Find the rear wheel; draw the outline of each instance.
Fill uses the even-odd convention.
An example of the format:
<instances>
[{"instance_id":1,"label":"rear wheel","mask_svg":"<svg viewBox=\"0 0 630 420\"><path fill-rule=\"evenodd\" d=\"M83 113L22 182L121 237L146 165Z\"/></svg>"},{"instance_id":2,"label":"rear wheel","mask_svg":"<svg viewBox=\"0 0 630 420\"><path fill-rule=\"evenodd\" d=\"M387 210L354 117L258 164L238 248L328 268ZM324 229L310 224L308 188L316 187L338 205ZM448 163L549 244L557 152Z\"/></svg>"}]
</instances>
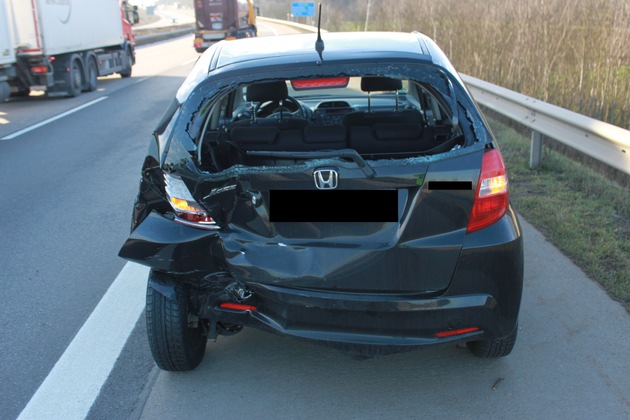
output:
<instances>
[{"instance_id":1,"label":"rear wheel","mask_svg":"<svg viewBox=\"0 0 630 420\"><path fill-rule=\"evenodd\" d=\"M468 348L475 356L483 358L496 358L506 356L510 354L515 344L518 330L518 323L512 332L507 336L502 338L490 340L484 340L468 342L466 343Z\"/></svg>"},{"instance_id":2,"label":"rear wheel","mask_svg":"<svg viewBox=\"0 0 630 420\"><path fill-rule=\"evenodd\" d=\"M127 78L131 76L132 75L133 57L131 50L127 51L126 61L124 64L124 69L119 73L122 78Z\"/></svg>"},{"instance_id":3,"label":"rear wheel","mask_svg":"<svg viewBox=\"0 0 630 420\"><path fill-rule=\"evenodd\" d=\"M24 87L18 86L17 90L13 92L11 92L9 96L19 98L24 97L28 97L30 94L30 88L28 87Z\"/></svg>"},{"instance_id":4,"label":"rear wheel","mask_svg":"<svg viewBox=\"0 0 630 420\"><path fill-rule=\"evenodd\" d=\"M87 68L87 72L86 83L84 89L86 91L95 91L97 88L97 84L98 70L97 65L94 59L90 58L88 64Z\"/></svg>"},{"instance_id":5,"label":"rear wheel","mask_svg":"<svg viewBox=\"0 0 630 420\"><path fill-rule=\"evenodd\" d=\"M156 363L161 369L168 371L186 371L194 369L201 361L204 355L207 339L203 321L189 311L187 291L181 284L176 286L175 300L171 300L152 288L149 283L147 288L146 317L148 338L151 352ZM150 276L155 275L152 271Z\"/></svg>"},{"instance_id":6,"label":"rear wheel","mask_svg":"<svg viewBox=\"0 0 630 420\"><path fill-rule=\"evenodd\" d=\"M10 87L8 83L3 81L4 82L0 82L0 102L4 101L5 99L9 98L9 97L11 93Z\"/></svg>"},{"instance_id":7,"label":"rear wheel","mask_svg":"<svg viewBox=\"0 0 630 420\"><path fill-rule=\"evenodd\" d=\"M78 59L74 59L71 63L69 70L66 74L66 80L67 92L68 96L73 97L80 95L82 91L83 81L83 76L81 68L81 64Z\"/></svg>"}]
</instances>

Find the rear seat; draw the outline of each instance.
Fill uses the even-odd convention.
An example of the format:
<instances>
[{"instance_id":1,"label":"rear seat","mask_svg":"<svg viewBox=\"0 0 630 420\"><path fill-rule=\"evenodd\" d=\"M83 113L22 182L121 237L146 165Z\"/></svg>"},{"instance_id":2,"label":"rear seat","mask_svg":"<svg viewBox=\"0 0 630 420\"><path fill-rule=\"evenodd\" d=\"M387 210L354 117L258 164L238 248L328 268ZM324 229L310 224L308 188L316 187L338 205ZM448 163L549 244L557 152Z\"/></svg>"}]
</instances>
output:
<instances>
[{"instance_id":1,"label":"rear seat","mask_svg":"<svg viewBox=\"0 0 630 420\"><path fill-rule=\"evenodd\" d=\"M402 89L402 81L394 78L373 76L371 77L363 77L361 80L361 90L368 93L368 108L367 112L352 112L344 116L342 123L349 131L356 126L367 126L372 127L377 124L386 123L414 123L423 124L424 120L422 115L419 110L414 109L398 110L398 96L396 98L396 111L378 111L372 112L371 107L371 92L383 92L394 91L398 95L398 91Z\"/></svg>"},{"instance_id":2,"label":"rear seat","mask_svg":"<svg viewBox=\"0 0 630 420\"><path fill-rule=\"evenodd\" d=\"M230 141L243 150L298 151L305 151L338 149L347 148L345 128L341 126L310 126L300 130L281 130L273 126L237 126L230 128L229 133Z\"/></svg>"},{"instance_id":3,"label":"rear seat","mask_svg":"<svg viewBox=\"0 0 630 420\"><path fill-rule=\"evenodd\" d=\"M333 150L351 148L363 155L375 155L423 152L428 151L439 152L446 151L453 147L455 143L448 142L441 136L435 136L435 127L414 123L384 123L376 123L372 126L357 126L351 127L348 136L343 126L310 126L303 129L289 130L281 130L273 126L239 126L230 128L226 143L230 145L232 164L238 163L251 165L258 164L272 164L277 163L278 159L270 157L256 156L247 156L247 151L276 151L299 152Z\"/></svg>"},{"instance_id":4,"label":"rear seat","mask_svg":"<svg viewBox=\"0 0 630 420\"><path fill-rule=\"evenodd\" d=\"M446 135L436 135L434 126L426 126L416 123L377 123L373 127L363 126L352 127L349 136L349 147L356 150L360 155L409 154L419 152L442 153L450 150L457 144L461 143L462 138L457 136L447 139Z\"/></svg>"},{"instance_id":5,"label":"rear seat","mask_svg":"<svg viewBox=\"0 0 630 420\"><path fill-rule=\"evenodd\" d=\"M353 127L358 126L366 126L371 127L377 124L384 123L416 123L424 125L424 120L422 114L417 109L405 109L407 110L395 111L360 112L353 112L346 115L343 120L342 124L349 130Z\"/></svg>"},{"instance_id":6,"label":"rear seat","mask_svg":"<svg viewBox=\"0 0 630 420\"><path fill-rule=\"evenodd\" d=\"M283 130L273 126L234 126L217 142L209 141L208 146L213 147L221 162L229 162L229 167L235 164L258 165L273 165L282 162L292 162L296 159L279 158L266 156L248 156L247 151L269 151L308 152L352 148L362 155L383 155L410 154L429 151L438 153L450 150L457 143L456 139L446 142L444 136L436 136L435 128L417 123L389 123L385 122L367 126L352 126L348 135L344 126L310 126L303 129Z\"/></svg>"},{"instance_id":7,"label":"rear seat","mask_svg":"<svg viewBox=\"0 0 630 420\"><path fill-rule=\"evenodd\" d=\"M304 129L304 142L302 146L304 151L331 150L343 149L348 147L345 128L342 126L311 126Z\"/></svg>"},{"instance_id":8,"label":"rear seat","mask_svg":"<svg viewBox=\"0 0 630 420\"><path fill-rule=\"evenodd\" d=\"M349 141L349 146L361 154L382 154L402 152L409 153L421 150L423 149L422 141L425 137L425 132L429 128L417 123L380 123L373 126L355 126L350 128Z\"/></svg>"},{"instance_id":9,"label":"rear seat","mask_svg":"<svg viewBox=\"0 0 630 420\"><path fill-rule=\"evenodd\" d=\"M342 123L346 127L349 146L361 154L410 153L424 149L423 140L432 136L432 128L425 126L423 115L415 109L398 110L398 103L395 111L378 111L372 112L369 106L367 112L355 112L347 114L344 118ZM402 87L401 80L385 77L363 77L361 81L361 90L369 93L377 91L399 91Z\"/></svg>"},{"instance_id":10,"label":"rear seat","mask_svg":"<svg viewBox=\"0 0 630 420\"><path fill-rule=\"evenodd\" d=\"M229 139L239 150L278 150L278 138L281 131L277 126L256 126L244 125L242 126L235 126L229 129Z\"/></svg>"},{"instance_id":11,"label":"rear seat","mask_svg":"<svg viewBox=\"0 0 630 420\"><path fill-rule=\"evenodd\" d=\"M282 130L272 126L236 126L229 129L229 142L236 150L236 163L251 164L269 164L274 163L276 159L265 157L254 157L245 155L247 151L279 151L298 152L343 149L347 147L345 127L339 126L311 126L298 130Z\"/></svg>"}]
</instances>

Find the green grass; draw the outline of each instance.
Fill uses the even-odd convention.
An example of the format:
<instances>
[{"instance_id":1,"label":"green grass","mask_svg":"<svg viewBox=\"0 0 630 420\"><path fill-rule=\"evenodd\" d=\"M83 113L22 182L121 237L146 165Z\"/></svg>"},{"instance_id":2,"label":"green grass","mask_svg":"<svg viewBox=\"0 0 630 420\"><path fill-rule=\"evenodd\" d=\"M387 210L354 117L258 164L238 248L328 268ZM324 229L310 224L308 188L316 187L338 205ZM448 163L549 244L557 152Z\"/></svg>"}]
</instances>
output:
<instances>
[{"instance_id":1,"label":"green grass","mask_svg":"<svg viewBox=\"0 0 630 420\"><path fill-rule=\"evenodd\" d=\"M591 278L599 282L611 297L620 301L630 313L630 190L612 181L581 164L573 161L557 152L545 147L541 168L529 169L530 140L497 120L489 118L489 122L498 140L500 149L505 159L511 183L511 199L518 212L545 235L545 237L580 267Z\"/></svg>"}]
</instances>

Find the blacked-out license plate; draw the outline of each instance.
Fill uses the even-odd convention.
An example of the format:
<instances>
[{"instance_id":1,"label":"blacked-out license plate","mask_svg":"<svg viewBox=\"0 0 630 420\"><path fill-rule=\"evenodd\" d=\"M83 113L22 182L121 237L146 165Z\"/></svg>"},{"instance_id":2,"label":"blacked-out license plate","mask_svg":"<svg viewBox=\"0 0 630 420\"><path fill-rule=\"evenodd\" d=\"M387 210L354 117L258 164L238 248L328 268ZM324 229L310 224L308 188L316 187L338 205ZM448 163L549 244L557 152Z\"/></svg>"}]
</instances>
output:
<instances>
[{"instance_id":1,"label":"blacked-out license plate","mask_svg":"<svg viewBox=\"0 0 630 420\"><path fill-rule=\"evenodd\" d=\"M325 191L313 190L271 190L269 194L269 216L271 222L398 222L398 197L397 190L329 190Z\"/></svg>"}]
</instances>

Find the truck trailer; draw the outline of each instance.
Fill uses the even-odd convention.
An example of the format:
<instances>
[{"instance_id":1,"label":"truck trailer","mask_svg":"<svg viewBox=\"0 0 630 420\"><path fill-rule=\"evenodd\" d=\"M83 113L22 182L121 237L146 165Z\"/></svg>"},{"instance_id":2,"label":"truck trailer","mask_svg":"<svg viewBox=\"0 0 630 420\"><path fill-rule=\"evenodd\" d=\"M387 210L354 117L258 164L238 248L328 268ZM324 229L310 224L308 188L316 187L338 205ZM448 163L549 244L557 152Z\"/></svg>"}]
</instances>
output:
<instances>
[{"instance_id":1,"label":"truck trailer","mask_svg":"<svg viewBox=\"0 0 630 420\"><path fill-rule=\"evenodd\" d=\"M44 90L48 96L78 96L84 91L94 91L97 86L97 77L117 73L124 77L130 77L135 60L135 41L131 26L138 21L137 7L129 5L123 0L0 0L0 46L4 58L5 48L9 49L7 64L0 60L0 93L26 97L32 89Z\"/></svg>"},{"instance_id":2,"label":"truck trailer","mask_svg":"<svg viewBox=\"0 0 630 420\"><path fill-rule=\"evenodd\" d=\"M195 8L196 28L194 42L194 46L197 52L203 52L212 44L225 39L232 39L253 37L257 36L256 17L252 0L195 0Z\"/></svg>"},{"instance_id":3,"label":"truck trailer","mask_svg":"<svg viewBox=\"0 0 630 420\"><path fill-rule=\"evenodd\" d=\"M10 91L10 87L8 81L9 77L8 76L15 65L16 61L13 45L13 40L8 23L8 10L5 4L5 0L0 0L0 102L9 97Z\"/></svg>"}]
</instances>

